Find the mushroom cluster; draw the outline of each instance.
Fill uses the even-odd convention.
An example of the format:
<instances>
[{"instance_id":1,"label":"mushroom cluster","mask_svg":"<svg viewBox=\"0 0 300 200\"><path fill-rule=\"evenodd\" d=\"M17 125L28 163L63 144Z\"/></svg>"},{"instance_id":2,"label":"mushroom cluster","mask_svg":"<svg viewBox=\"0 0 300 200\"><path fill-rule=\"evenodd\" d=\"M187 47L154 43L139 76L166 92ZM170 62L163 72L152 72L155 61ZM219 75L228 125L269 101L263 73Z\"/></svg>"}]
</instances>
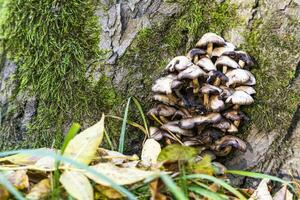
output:
<instances>
[{"instance_id":1,"label":"mushroom cluster","mask_svg":"<svg viewBox=\"0 0 300 200\"><path fill-rule=\"evenodd\" d=\"M162 77L156 80L152 87L153 99L158 103L146 114L159 125L150 127L150 133L151 137L158 141L162 140L167 144L174 143L178 143L189 146L197 146L204 150L210 151L217 156L224 156L230 153L232 149L237 149L241 151L246 151L246 143L232 134L237 132L241 122L249 120L245 114L240 111L240 106L252 104L255 100L251 97L256 93L253 87L256 82L255 78L249 70L253 63L249 55L242 51L235 50L235 46L214 33L205 33L197 43L195 48L191 49L186 56L178 56L172 59L166 67L166 74Z\"/></svg>"}]
</instances>

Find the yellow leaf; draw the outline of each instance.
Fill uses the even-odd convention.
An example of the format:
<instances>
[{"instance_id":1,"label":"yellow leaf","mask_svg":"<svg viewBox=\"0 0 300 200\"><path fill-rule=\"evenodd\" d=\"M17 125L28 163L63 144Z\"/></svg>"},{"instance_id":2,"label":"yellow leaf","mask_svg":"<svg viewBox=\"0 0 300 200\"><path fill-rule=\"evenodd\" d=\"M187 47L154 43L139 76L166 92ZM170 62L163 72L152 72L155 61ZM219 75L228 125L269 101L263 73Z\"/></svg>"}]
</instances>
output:
<instances>
[{"instance_id":1,"label":"yellow leaf","mask_svg":"<svg viewBox=\"0 0 300 200\"><path fill-rule=\"evenodd\" d=\"M161 151L161 147L159 143L153 139L147 139L143 147L142 151L141 160L147 164L155 164L157 163L157 159Z\"/></svg>"},{"instance_id":2,"label":"yellow leaf","mask_svg":"<svg viewBox=\"0 0 300 200\"><path fill-rule=\"evenodd\" d=\"M49 171L55 170L55 159L52 157L47 156L45 157L44 157L40 159L36 162L34 166L38 168L42 168L46 170L51 170Z\"/></svg>"},{"instance_id":3,"label":"yellow leaf","mask_svg":"<svg viewBox=\"0 0 300 200\"><path fill-rule=\"evenodd\" d=\"M29 179L26 173L28 171L24 170L19 170L15 171L5 171L4 174L8 180L9 180L11 184L13 184L16 188L21 190L29 187Z\"/></svg>"},{"instance_id":4,"label":"yellow leaf","mask_svg":"<svg viewBox=\"0 0 300 200\"><path fill-rule=\"evenodd\" d=\"M211 160L210 156L206 155L198 162L190 161L188 165L189 169L195 173L205 174L212 175L213 175L214 171L211 161Z\"/></svg>"},{"instance_id":5,"label":"yellow leaf","mask_svg":"<svg viewBox=\"0 0 300 200\"><path fill-rule=\"evenodd\" d=\"M60 183L61 182L63 186L70 195L78 200L93 200L93 189L91 184L85 175L84 176L81 172L71 171L66 171L61 175L60 179Z\"/></svg>"},{"instance_id":6,"label":"yellow leaf","mask_svg":"<svg viewBox=\"0 0 300 200\"><path fill-rule=\"evenodd\" d=\"M103 115L100 121L94 125L88 128L74 137L69 143L67 146L63 155L81 163L88 164L91 162L94 157L98 147L101 144L103 136L104 126L104 115Z\"/></svg>"},{"instance_id":7,"label":"yellow leaf","mask_svg":"<svg viewBox=\"0 0 300 200\"><path fill-rule=\"evenodd\" d=\"M4 186L0 185L0 200L7 200L8 199L10 194L9 193L8 191Z\"/></svg>"},{"instance_id":8,"label":"yellow leaf","mask_svg":"<svg viewBox=\"0 0 300 200\"><path fill-rule=\"evenodd\" d=\"M267 183L270 181L267 179L263 179L260 183L257 188L254 192L249 199L250 200L273 200L273 199L268 189Z\"/></svg>"},{"instance_id":9,"label":"yellow leaf","mask_svg":"<svg viewBox=\"0 0 300 200\"><path fill-rule=\"evenodd\" d=\"M90 167L92 168L98 172L104 175L117 184L122 185L126 185L135 183L141 181L150 176L156 174L156 172L150 171L146 171L135 168L124 168L118 167L110 163L100 163L98 164ZM110 184L104 180L95 176L95 175L85 172L86 175L91 179L97 183L106 186L110 186Z\"/></svg>"},{"instance_id":10,"label":"yellow leaf","mask_svg":"<svg viewBox=\"0 0 300 200\"><path fill-rule=\"evenodd\" d=\"M293 199L293 195L288 191L290 190L288 190L286 185L284 185L278 192L277 191L273 197L273 200L291 200Z\"/></svg>"},{"instance_id":11,"label":"yellow leaf","mask_svg":"<svg viewBox=\"0 0 300 200\"><path fill-rule=\"evenodd\" d=\"M112 188L105 186L100 185L96 185L95 188L103 195L110 199L118 199L123 198L122 194L119 193L119 192Z\"/></svg>"},{"instance_id":12,"label":"yellow leaf","mask_svg":"<svg viewBox=\"0 0 300 200\"><path fill-rule=\"evenodd\" d=\"M48 196L51 191L50 179L44 179L40 181L40 182L33 186L29 193L26 196L27 199L34 200L40 200L44 199Z\"/></svg>"},{"instance_id":13,"label":"yellow leaf","mask_svg":"<svg viewBox=\"0 0 300 200\"><path fill-rule=\"evenodd\" d=\"M192 147L184 146L177 144L173 144L169 145L164 148L163 148L158 157L158 161L170 161L185 160L189 160L193 158L198 155L198 151L197 149Z\"/></svg>"}]
</instances>

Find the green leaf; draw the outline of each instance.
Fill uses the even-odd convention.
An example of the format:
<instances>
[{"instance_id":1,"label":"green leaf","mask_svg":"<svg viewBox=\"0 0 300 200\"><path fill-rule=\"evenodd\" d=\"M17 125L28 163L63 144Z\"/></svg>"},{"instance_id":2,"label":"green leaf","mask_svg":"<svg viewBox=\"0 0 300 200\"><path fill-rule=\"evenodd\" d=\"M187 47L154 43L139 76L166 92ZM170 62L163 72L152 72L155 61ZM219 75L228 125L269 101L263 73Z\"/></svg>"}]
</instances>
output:
<instances>
[{"instance_id":1,"label":"green leaf","mask_svg":"<svg viewBox=\"0 0 300 200\"><path fill-rule=\"evenodd\" d=\"M166 185L170 191L175 197L178 200L188 200L188 199L184 194L182 190L177 186L171 178L171 177L167 175L162 173L160 176L162 180Z\"/></svg>"},{"instance_id":2,"label":"green leaf","mask_svg":"<svg viewBox=\"0 0 300 200\"><path fill-rule=\"evenodd\" d=\"M201 195L210 199L217 200L225 200L230 198L226 198L215 192L213 192L209 190L199 187L195 186L190 186L188 189L191 191Z\"/></svg>"},{"instance_id":3,"label":"green leaf","mask_svg":"<svg viewBox=\"0 0 300 200\"><path fill-rule=\"evenodd\" d=\"M120 136L119 142L119 146L118 151L121 153L125 152L124 151L125 136L126 130L127 121L129 109L130 101L131 101L131 97L129 97L127 101L127 102L124 114L122 125Z\"/></svg>"},{"instance_id":4,"label":"green leaf","mask_svg":"<svg viewBox=\"0 0 300 200\"><path fill-rule=\"evenodd\" d=\"M209 155L205 155L202 159L202 160L198 162L190 161L188 164L189 170L193 171L195 173L205 174L212 175L214 174L214 170L211 161L211 157Z\"/></svg>"},{"instance_id":5,"label":"green leaf","mask_svg":"<svg viewBox=\"0 0 300 200\"><path fill-rule=\"evenodd\" d=\"M197 155L198 151L196 148L184 146L176 144L172 144L170 145L169 145L163 149L162 150L158 157L158 161L170 161L185 160L189 160L193 158Z\"/></svg>"},{"instance_id":6,"label":"green leaf","mask_svg":"<svg viewBox=\"0 0 300 200\"><path fill-rule=\"evenodd\" d=\"M81 125L77 123L73 123L68 132L66 135L63 145L61 149L61 153L63 154L66 148L69 143L75 136L79 131L81 126L79 126Z\"/></svg>"}]
</instances>

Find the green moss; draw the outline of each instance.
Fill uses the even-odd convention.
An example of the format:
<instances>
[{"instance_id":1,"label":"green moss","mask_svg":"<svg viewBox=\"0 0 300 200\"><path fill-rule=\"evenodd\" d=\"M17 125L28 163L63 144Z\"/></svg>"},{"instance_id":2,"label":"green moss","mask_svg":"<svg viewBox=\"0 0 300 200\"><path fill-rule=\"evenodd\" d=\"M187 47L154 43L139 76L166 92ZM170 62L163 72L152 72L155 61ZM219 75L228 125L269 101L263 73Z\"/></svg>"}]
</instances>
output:
<instances>
[{"instance_id":1,"label":"green moss","mask_svg":"<svg viewBox=\"0 0 300 200\"><path fill-rule=\"evenodd\" d=\"M295 110L300 101L299 90L298 94L295 88L291 87L291 81L294 77L295 68L298 61L296 57L299 56L298 50L300 46L296 39L291 35L296 35L288 32L282 35L275 31L277 24L280 19L273 19L262 24L261 20L255 20L253 27L251 32L247 33L246 38L246 43L241 48L246 51L255 59L257 63L252 72L256 77L257 81L256 90L257 91L255 104L249 108L245 109L248 114L257 128L267 132L273 129L287 130L289 126ZM291 30L295 24L291 23L288 28Z\"/></svg>"}]
</instances>

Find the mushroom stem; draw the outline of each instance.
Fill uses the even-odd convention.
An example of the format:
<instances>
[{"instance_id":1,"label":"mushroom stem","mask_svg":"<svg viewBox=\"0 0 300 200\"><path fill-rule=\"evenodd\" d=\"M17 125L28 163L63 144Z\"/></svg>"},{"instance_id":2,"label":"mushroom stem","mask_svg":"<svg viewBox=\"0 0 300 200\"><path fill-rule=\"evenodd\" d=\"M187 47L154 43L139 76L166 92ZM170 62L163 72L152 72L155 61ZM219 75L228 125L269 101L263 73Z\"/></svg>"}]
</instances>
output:
<instances>
[{"instance_id":1,"label":"mushroom stem","mask_svg":"<svg viewBox=\"0 0 300 200\"><path fill-rule=\"evenodd\" d=\"M219 86L221 82L221 79L218 77L217 77L213 84L215 86Z\"/></svg>"},{"instance_id":2,"label":"mushroom stem","mask_svg":"<svg viewBox=\"0 0 300 200\"><path fill-rule=\"evenodd\" d=\"M194 89L193 87L193 93L196 94L199 92L199 86L200 88L199 83L199 82L197 78L196 78L192 80L193 84Z\"/></svg>"},{"instance_id":3,"label":"mushroom stem","mask_svg":"<svg viewBox=\"0 0 300 200\"><path fill-rule=\"evenodd\" d=\"M223 65L222 72L224 75L227 71L227 66Z\"/></svg>"},{"instance_id":4,"label":"mushroom stem","mask_svg":"<svg viewBox=\"0 0 300 200\"><path fill-rule=\"evenodd\" d=\"M204 93L204 102L203 102L205 107L207 108L209 104L209 94L205 93Z\"/></svg>"},{"instance_id":5,"label":"mushroom stem","mask_svg":"<svg viewBox=\"0 0 300 200\"><path fill-rule=\"evenodd\" d=\"M233 107L234 110L239 110L240 106L241 105L235 104Z\"/></svg>"},{"instance_id":6,"label":"mushroom stem","mask_svg":"<svg viewBox=\"0 0 300 200\"><path fill-rule=\"evenodd\" d=\"M235 120L234 123L234 124L237 128L240 124L240 120Z\"/></svg>"},{"instance_id":7,"label":"mushroom stem","mask_svg":"<svg viewBox=\"0 0 300 200\"><path fill-rule=\"evenodd\" d=\"M210 58L212 53L213 47L213 43L209 42L207 46L207 53L209 56Z\"/></svg>"},{"instance_id":8,"label":"mushroom stem","mask_svg":"<svg viewBox=\"0 0 300 200\"><path fill-rule=\"evenodd\" d=\"M242 67L240 68L244 68L245 64L246 63L242 60L239 60L238 64Z\"/></svg>"}]
</instances>

